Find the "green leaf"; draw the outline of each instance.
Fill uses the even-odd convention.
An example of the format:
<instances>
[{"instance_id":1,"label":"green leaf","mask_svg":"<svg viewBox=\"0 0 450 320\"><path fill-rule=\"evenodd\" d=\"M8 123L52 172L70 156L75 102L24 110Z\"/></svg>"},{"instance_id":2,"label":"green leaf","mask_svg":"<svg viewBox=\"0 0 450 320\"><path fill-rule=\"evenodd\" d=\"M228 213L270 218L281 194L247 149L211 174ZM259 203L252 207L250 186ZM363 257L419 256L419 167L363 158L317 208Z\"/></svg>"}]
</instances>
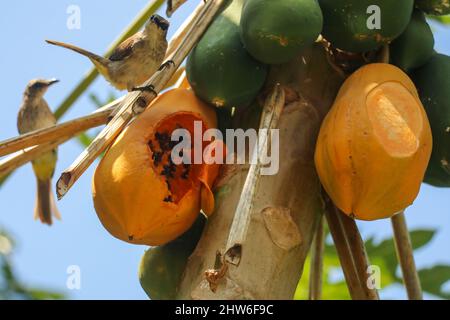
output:
<instances>
[{"instance_id":1,"label":"green leaf","mask_svg":"<svg viewBox=\"0 0 450 320\"><path fill-rule=\"evenodd\" d=\"M443 16L439 16L429 15L427 17L441 24L446 25L450 25L450 15Z\"/></svg>"},{"instance_id":2,"label":"green leaf","mask_svg":"<svg viewBox=\"0 0 450 320\"><path fill-rule=\"evenodd\" d=\"M94 138L94 137L86 133L81 133L77 138L78 142L85 148L89 146Z\"/></svg>"},{"instance_id":3,"label":"green leaf","mask_svg":"<svg viewBox=\"0 0 450 320\"><path fill-rule=\"evenodd\" d=\"M31 299L36 300L60 300L65 298L65 295L61 293L55 292L46 291L41 289L27 289L27 294L29 295Z\"/></svg>"},{"instance_id":4,"label":"green leaf","mask_svg":"<svg viewBox=\"0 0 450 320\"><path fill-rule=\"evenodd\" d=\"M337 282L332 282L330 278L331 274L336 268L340 268L339 262L337 257L333 257L326 255L324 257L324 262L322 294L322 300L349 300L350 297L346 283L341 281ZM304 266L303 275L298 285L294 298L296 300L304 300L308 299L309 286L310 264L310 257L308 257L306 261Z\"/></svg>"},{"instance_id":5,"label":"green leaf","mask_svg":"<svg viewBox=\"0 0 450 320\"><path fill-rule=\"evenodd\" d=\"M100 108L116 100L117 99L116 95L112 92L109 92L109 93L106 99L100 99L97 94L93 93L90 93L89 96L90 101L93 103L96 108Z\"/></svg>"},{"instance_id":6,"label":"green leaf","mask_svg":"<svg viewBox=\"0 0 450 320\"><path fill-rule=\"evenodd\" d=\"M0 177L0 187L5 183L10 176L11 176L12 172L11 173L4 175Z\"/></svg>"},{"instance_id":7,"label":"green leaf","mask_svg":"<svg viewBox=\"0 0 450 320\"><path fill-rule=\"evenodd\" d=\"M96 108L99 108L104 106L116 100L116 95L112 92L110 92L107 97L106 99L100 99L97 94L93 93L89 93L89 98ZM78 142L85 148L89 146L95 137L96 136L90 135L87 133L81 133L77 138Z\"/></svg>"},{"instance_id":8,"label":"green leaf","mask_svg":"<svg viewBox=\"0 0 450 320\"><path fill-rule=\"evenodd\" d=\"M443 285L450 281L450 266L446 265L437 265L430 268L426 269L419 270L419 278L420 276L423 291L427 292L439 297L446 299L450 299L450 292L445 292L441 289L443 289Z\"/></svg>"},{"instance_id":9,"label":"green leaf","mask_svg":"<svg viewBox=\"0 0 450 320\"><path fill-rule=\"evenodd\" d=\"M396 278L396 271L398 267L398 263L396 254L394 241L393 238L386 239L382 241L378 244L375 244L373 238L369 238L365 243L366 245L366 249L372 264L375 257L376 257L383 261L384 267L384 274L387 271L392 278ZM431 241L434 236L436 232L435 230L427 230L414 230L410 232L411 241L413 249L414 250L420 249L426 245Z\"/></svg>"},{"instance_id":10,"label":"green leaf","mask_svg":"<svg viewBox=\"0 0 450 320\"><path fill-rule=\"evenodd\" d=\"M371 264L376 265L381 268L381 285L382 289L387 287L395 283L402 284L402 279L396 276L396 271L398 268L398 262L396 256L395 246L393 238L385 239L377 244L373 238L370 238L365 241L366 248ZM333 299L351 299L345 281L334 282L329 277L336 268L340 268L340 264L335 247L331 244L326 244L324 252L324 266L322 298L326 300ZM428 244L433 238L436 232L435 230L422 229L409 232L414 250L420 249ZM308 299L310 264L309 257L305 263L303 275L296 290L295 299ZM424 291L437 295L444 298L446 293L441 292L428 283L429 279L422 279ZM433 283L438 283L439 288L445 283L444 279L450 279L446 273L446 269L435 271L443 273L436 277L440 280ZM421 278L424 271L418 271Z\"/></svg>"},{"instance_id":11,"label":"green leaf","mask_svg":"<svg viewBox=\"0 0 450 320\"><path fill-rule=\"evenodd\" d=\"M366 248L369 254L391 255L393 251L395 253L394 241L392 237L384 240L378 244L374 244L373 238L369 238L366 242ZM421 229L417 230L410 231L410 236L413 249L416 250L421 248L428 244L433 238L436 233L436 230L428 229Z\"/></svg>"},{"instance_id":12,"label":"green leaf","mask_svg":"<svg viewBox=\"0 0 450 320\"><path fill-rule=\"evenodd\" d=\"M45 290L37 288L29 288L18 280L12 261L10 257L11 253L3 254L0 250L0 299L26 299L41 300L43 299L48 300L63 299L66 297L62 293ZM0 237L3 237L3 240L6 239L11 242L11 251L14 247L12 238L4 231L0 231Z\"/></svg>"},{"instance_id":13,"label":"green leaf","mask_svg":"<svg viewBox=\"0 0 450 320\"><path fill-rule=\"evenodd\" d=\"M90 101L98 108L100 108L102 105L102 103L99 98L95 93L90 93L89 96Z\"/></svg>"}]
</instances>

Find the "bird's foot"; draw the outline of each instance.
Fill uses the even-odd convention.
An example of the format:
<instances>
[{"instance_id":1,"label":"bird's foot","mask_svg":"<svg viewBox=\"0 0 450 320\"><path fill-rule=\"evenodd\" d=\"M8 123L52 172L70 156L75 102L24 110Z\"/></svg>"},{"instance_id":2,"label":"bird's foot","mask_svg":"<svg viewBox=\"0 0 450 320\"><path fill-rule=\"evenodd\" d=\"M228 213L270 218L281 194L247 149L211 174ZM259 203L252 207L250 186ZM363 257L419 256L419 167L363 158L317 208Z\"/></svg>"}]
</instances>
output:
<instances>
[{"instance_id":1,"label":"bird's foot","mask_svg":"<svg viewBox=\"0 0 450 320\"><path fill-rule=\"evenodd\" d=\"M152 93L156 96L158 96L158 94L155 90L154 86L152 85L145 85L143 86L135 87L130 91L134 91L147 92Z\"/></svg>"},{"instance_id":2,"label":"bird's foot","mask_svg":"<svg viewBox=\"0 0 450 320\"><path fill-rule=\"evenodd\" d=\"M165 62L160 66L161 67L157 70L159 71L163 70L165 68L170 66L171 64L174 68L175 66L175 62L173 60L169 60Z\"/></svg>"}]
</instances>

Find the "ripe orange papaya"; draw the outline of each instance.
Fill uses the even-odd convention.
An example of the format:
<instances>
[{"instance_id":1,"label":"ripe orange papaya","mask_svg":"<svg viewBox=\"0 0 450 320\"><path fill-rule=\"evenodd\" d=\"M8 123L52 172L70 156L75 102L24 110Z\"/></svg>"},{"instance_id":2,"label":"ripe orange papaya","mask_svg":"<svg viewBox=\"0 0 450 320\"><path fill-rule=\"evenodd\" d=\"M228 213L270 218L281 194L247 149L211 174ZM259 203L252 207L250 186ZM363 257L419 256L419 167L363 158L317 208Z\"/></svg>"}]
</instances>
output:
<instances>
[{"instance_id":1,"label":"ripe orange papaya","mask_svg":"<svg viewBox=\"0 0 450 320\"><path fill-rule=\"evenodd\" d=\"M373 220L390 217L409 206L416 198L431 155L432 139L430 125L414 84L405 73L393 65L377 63L364 66L348 78L340 90L333 106L323 122L318 138L315 155L315 163L322 184L336 206L348 215L363 220Z\"/></svg>"},{"instance_id":2,"label":"ripe orange papaya","mask_svg":"<svg viewBox=\"0 0 450 320\"><path fill-rule=\"evenodd\" d=\"M211 214L214 208L214 199L211 188L220 168L219 164L204 161L200 164L175 164L171 156L172 150L177 143L171 140L172 131L182 128L187 129L191 135L191 150L195 150L194 145L194 121L201 121L202 131L217 127L217 120L215 110L198 99L190 89L173 89L160 96L150 104L146 110L122 132L100 162L95 172L92 185L94 205L99 218L105 228L118 239L135 244L143 244L153 246L162 245L176 238L189 229L196 219L201 209L207 214ZM202 142L199 147L203 153L206 147L211 146L211 142Z\"/></svg>"}]
</instances>

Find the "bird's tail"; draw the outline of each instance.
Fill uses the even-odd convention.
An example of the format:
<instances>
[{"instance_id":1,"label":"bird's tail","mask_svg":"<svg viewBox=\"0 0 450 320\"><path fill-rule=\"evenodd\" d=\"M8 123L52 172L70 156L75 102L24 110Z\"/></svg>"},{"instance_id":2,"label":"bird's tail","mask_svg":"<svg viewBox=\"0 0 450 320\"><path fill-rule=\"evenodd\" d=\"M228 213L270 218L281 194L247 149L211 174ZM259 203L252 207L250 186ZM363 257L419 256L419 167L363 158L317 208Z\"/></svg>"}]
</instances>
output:
<instances>
[{"instance_id":1,"label":"bird's tail","mask_svg":"<svg viewBox=\"0 0 450 320\"><path fill-rule=\"evenodd\" d=\"M109 60L103 57L74 45L56 41L50 40L46 40L46 42L50 44L68 49L78 53L84 56L85 56L91 60L97 68L101 74L106 75L107 75L108 69Z\"/></svg>"},{"instance_id":2,"label":"bird's tail","mask_svg":"<svg viewBox=\"0 0 450 320\"><path fill-rule=\"evenodd\" d=\"M39 218L41 222L48 225L52 225L52 215L59 220L62 218L57 208L55 200L51 188L51 179L43 180L37 179L37 192L35 210L35 219Z\"/></svg>"}]
</instances>

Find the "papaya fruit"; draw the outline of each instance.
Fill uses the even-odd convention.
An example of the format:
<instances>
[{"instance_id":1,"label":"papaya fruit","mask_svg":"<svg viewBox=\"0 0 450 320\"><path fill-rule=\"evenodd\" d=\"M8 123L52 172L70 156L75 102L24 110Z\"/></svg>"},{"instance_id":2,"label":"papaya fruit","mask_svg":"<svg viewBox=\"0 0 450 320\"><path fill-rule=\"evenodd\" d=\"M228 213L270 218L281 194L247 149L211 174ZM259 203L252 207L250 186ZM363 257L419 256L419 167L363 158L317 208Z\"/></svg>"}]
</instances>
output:
<instances>
[{"instance_id":1,"label":"papaya fruit","mask_svg":"<svg viewBox=\"0 0 450 320\"><path fill-rule=\"evenodd\" d=\"M240 38L239 23L244 0L233 0L214 21L188 57L186 67L187 78L194 92L203 100L219 108L245 107L253 101L263 86L268 72L268 66L252 58L245 49Z\"/></svg>"},{"instance_id":2,"label":"papaya fruit","mask_svg":"<svg viewBox=\"0 0 450 320\"><path fill-rule=\"evenodd\" d=\"M406 28L411 18L414 4L414 0L318 0L324 16L324 23L322 35L335 47L350 52L364 52L374 50L385 44L389 43L401 34Z\"/></svg>"},{"instance_id":3,"label":"papaya fruit","mask_svg":"<svg viewBox=\"0 0 450 320\"><path fill-rule=\"evenodd\" d=\"M244 6L240 22L240 29L241 37L246 49L253 57L262 62L268 64L280 64L288 62L298 55L301 49L314 43L321 32L323 24L323 16L317 0L247 0Z\"/></svg>"},{"instance_id":4,"label":"papaya fruit","mask_svg":"<svg viewBox=\"0 0 450 320\"><path fill-rule=\"evenodd\" d=\"M450 187L450 77L450 57L442 54L435 54L426 64L413 72L412 76L418 89L420 96L430 121L431 127L433 134L433 150L430 162L425 177L425 182L434 186L441 187Z\"/></svg>"},{"instance_id":5,"label":"papaya fruit","mask_svg":"<svg viewBox=\"0 0 450 320\"><path fill-rule=\"evenodd\" d=\"M415 11L407 28L402 35L392 42L390 49L390 53L391 63L399 67L404 71L408 72L425 64L431 57L434 53L434 38L430 27L426 21L425 16L422 11Z\"/></svg>"},{"instance_id":6,"label":"papaya fruit","mask_svg":"<svg viewBox=\"0 0 450 320\"><path fill-rule=\"evenodd\" d=\"M435 15L445 15L450 14L450 0L416 0L415 4L417 8L423 11L428 14Z\"/></svg>"},{"instance_id":7,"label":"papaya fruit","mask_svg":"<svg viewBox=\"0 0 450 320\"><path fill-rule=\"evenodd\" d=\"M92 184L94 206L98 216L103 225L113 236L124 241L135 244L143 244L151 246L162 245L178 237L193 224L201 209L207 214L211 214L214 208L214 198L211 189L221 165L205 160L196 162L175 164L171 153L178 142L172 141L171 136L174 130L184 128L191 134L190 147L186 153L192 160L196 149L202 148L201 152L218 141L197 143L199 122L203 128L199 128L203 132L208 129L218 127L215 110L197 98L191 90L183 89L173 89L161 95L151 103L143 113L137 118L121 133L102 159L95 171Z\"/></svg>"},{"instance_id":8,"label":"papaya fruit","mask_svg":"<svg viewBox=\"0 0 450 320\"><path fill-rule=\"evenodd\" d=\"M320 130L315 153L315 162L317 171L324 188L337 207L349 216L364 220L373 220L390 217L409 206L416 198L431 155L432 145L431 129L424 109L412 80L401 69L389 64L376 63L364 66L351 75L343 84L330 111L325 118Z\"/></svg>"},{"instance_id":9,"label":"papaya fruit","mask_svg":"<svg viewBox=\"0 0 450 320\"><path fill-rule=\"evenodd\" d=\"M192 227L181 236L168 244L158 247L153 247L147 250L141 259L139 266L138 275L141 286L151 300L172 300L176 298L177 290L189 257L194 250L200 238L206 222L206 218L200 214Z\"/></svg>"}]
</instances>

